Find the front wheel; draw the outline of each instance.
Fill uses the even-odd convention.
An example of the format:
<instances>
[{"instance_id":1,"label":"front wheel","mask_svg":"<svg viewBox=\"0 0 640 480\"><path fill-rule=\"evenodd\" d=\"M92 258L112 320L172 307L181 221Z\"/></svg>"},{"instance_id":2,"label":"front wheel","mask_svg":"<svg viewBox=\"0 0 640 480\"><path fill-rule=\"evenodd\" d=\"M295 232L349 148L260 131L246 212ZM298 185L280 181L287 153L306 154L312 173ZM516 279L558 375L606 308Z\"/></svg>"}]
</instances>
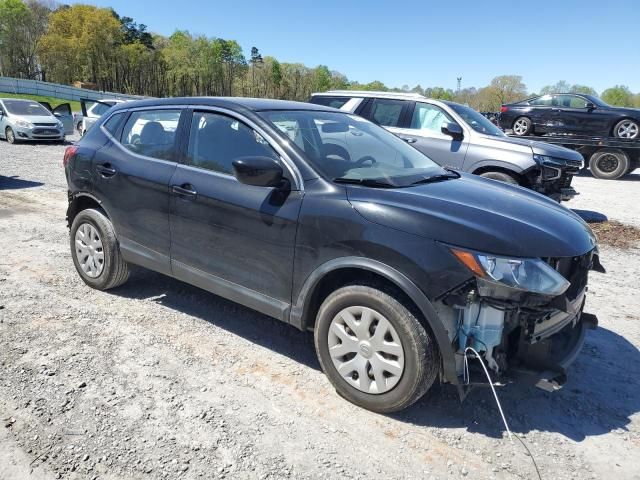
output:
<instances>
[{"instance_id":1,"label":"front wheel","mask_svg":"<svg viewBox=\"0 0 640 480\"><path fill-rule=\"evenodd\" d=\"M13 144L17 143L16 142L16 139L14 131L9 127L7 127L5 131L5 137L8 143Z\"/></svg>"},{"instance_id":2,"label":"front wheel","mask_svg":"<svg viewBox=\"0 0 640 480\"><path fill-rule=\"evenodd\" d=\"M379 289L363 285L350 285L339 289L328 296L319 309L315 327L315 344L318 357L322 368L340 396L359 406L375 412L388 413L401 410L413 404L433 385L440 368L440 358L437 346L431 334L407 308L394 297Z\"/></svg>"},{"instance_id":3,"label":"front wheel","mask_svg":"<svg viewBox=\"0 0 640 480\"><path fill-rule=\"evenodd\" d=\"M617 123L614 129L614 136L618 138L627 139L636 139L640 138L640 127L637 121L626 119Z\"/></svg>"},{"instance_id":4,"label":"front wheel","mask_svg":"<svg viewBox=\"0 0 640 480\"><path fill-rule=\"evenodd\" d=\"M518 136L525 136L531 134L533 130L533 124L531 119L523 116L524 117L518 117L514 122L512 128L513 133Z\"/></svg>"},{"instance_id":5,"label":"front wheel","mask_svg":"<svg viewBox=\"0 0 640 480\"><path fill-rule=\"evenodd\" d=\"M73 261L77 271L84 282L93 288L100 290L107 290L123 284L129 278L128 265L122 257L112 224L102 211L94 209L86 209L77 214L72 224L70 232L70 244Z\"/></svg>"},{"instance_id":6,"label":"front wheel","mask_svg":"<svg viewBox=\"0 0 640 480\"><path fill-rule=\"evenodd\" d=\"M500 171L487 171L480 174L481 177L495 180L514 185L519 185L519 180L512 175L508 173Z\"/></svg>"}]
</instances>

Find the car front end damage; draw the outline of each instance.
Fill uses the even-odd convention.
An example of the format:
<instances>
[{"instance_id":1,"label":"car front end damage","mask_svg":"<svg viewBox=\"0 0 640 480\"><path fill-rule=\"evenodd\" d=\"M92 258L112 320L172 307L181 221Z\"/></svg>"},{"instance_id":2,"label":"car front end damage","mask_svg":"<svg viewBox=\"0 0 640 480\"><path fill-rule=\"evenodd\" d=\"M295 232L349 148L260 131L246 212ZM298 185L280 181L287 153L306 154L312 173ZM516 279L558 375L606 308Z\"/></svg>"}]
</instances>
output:
<instances>
[{"instance_id":1,"label":"car front end damage","mask_svg":"<svg viewBox=\"0 0 640 480\"><path fill-rule=\"evenodd\" d=\"M605 272L600 262L597 247L583 255L572 257L535 259L505 258L451 247L451 251L474 275L472 279L439 299L436 308L447 330L455 352L457 377L462 379L460 392L463 397L469 390L463 386L475 384L466 375L468 351L474 351L478 353L496 380L503 382L525 382L549 391L560 388L567 380L567 369L579 353L584 343L586 330L597 328L597 317L584 311L588 274L590 270Z\"/></svg>"},{"instance_id":2,"label":"car front end damage","mask_svg":"<svg viewBox=\"0 0 640 480\"><path fill-rule=\"evenodd\" d=\"M525 173L526 182L530 188L537 192L545 195L557 201L567 201L579 194L571 185L573 178L584 166L584 160L571 160L542 155L533 155L536 165Z\"/></svg>"}]
</instances>

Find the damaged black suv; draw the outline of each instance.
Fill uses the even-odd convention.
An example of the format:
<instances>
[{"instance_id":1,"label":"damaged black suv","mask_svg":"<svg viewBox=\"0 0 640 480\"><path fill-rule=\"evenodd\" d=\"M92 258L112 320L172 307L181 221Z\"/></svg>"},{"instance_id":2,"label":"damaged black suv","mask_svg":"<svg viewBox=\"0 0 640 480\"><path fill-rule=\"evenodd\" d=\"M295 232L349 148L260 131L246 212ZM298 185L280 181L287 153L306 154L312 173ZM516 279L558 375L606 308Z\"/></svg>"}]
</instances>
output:
<instances>
[{"instance_id":1,"label":"damaged black suv","mask_svg":"<svg viewBox=\"0 0 640 480\"><path fill-rule=\"evenodd\" d=\"M580 351L587 328L596 328L596 318L583 312L589 270L601 270L595 236L581 218L548 198L523 188L442 168L394 135L364 119L326 107L292 102L252 99L178 98L123 103L109 110L78 144L66 149L64 161L69 190L68 221L73 262L85 284L104 291L127 281L129 264L137 264L185 281L313 333L320 364L339 394L358 405L379 412L397 411L414 403L438 380L458 385L463 394L464 354L474 348L496 377L527 378L542 387L555 388L563 383L567 367Z\"/></svg>"}]
</instances>

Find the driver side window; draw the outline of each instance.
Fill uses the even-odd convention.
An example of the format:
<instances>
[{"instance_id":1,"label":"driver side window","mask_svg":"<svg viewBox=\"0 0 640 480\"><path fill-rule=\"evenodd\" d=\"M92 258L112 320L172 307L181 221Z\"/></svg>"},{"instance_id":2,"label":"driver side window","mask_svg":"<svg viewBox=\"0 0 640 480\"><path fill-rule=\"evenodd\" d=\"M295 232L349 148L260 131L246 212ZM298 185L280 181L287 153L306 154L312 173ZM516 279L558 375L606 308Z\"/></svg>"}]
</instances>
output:
<instances>
[{"instance_id":1,"label":"driver side window","mask_svg":"<svg viewBox=\"0 0 640 480\"><path fill-rule=\"evenodd\" d=\"M441 128L444 123L453 121L449 115L440 108L434 105L417 102L413 114L410 128L430 131L441 134Z\"/></svg>"}]
</instances>

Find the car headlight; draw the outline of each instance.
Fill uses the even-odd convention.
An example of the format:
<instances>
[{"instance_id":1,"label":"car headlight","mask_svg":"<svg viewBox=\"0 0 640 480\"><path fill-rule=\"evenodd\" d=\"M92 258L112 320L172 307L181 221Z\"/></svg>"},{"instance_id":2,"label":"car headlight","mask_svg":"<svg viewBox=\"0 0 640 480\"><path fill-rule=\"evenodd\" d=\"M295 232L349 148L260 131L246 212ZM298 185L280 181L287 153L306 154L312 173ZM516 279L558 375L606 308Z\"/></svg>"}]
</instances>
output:
<instances>
[{"instance_id":1,"label":"car headlight","mask_svg":"<svg viewBox=\"0 0 640 480\"><path fill-rule=\"evenodd\" d=\"M63 123L60 121L57 122L57 127L60 128L64 127L63 126Z\"/></svg>"},{"instance_id":2,"label":"car headlight","mask_svg":"<svg viewBox=\"0 0 640 480\"><path fill-rule=\"evenodd\" d=\"M523 292L528 292L551 296L557 296L563 294L571 284L563 276L542 260L537 258L511 258L451 248L452 253L477 277L490 283L508 287L508 288Z\"/></svg>"},{"instance_id":3,"label":"car headlight","mask_svg":"<svg viewBox=\"0 0 640 480\"><path fill-rule=\"evenodd\" d=\"M33 128L33 124L27 121L21 120L16 120L16 125L23 128Z\"/></svg>"}]
</instances>

